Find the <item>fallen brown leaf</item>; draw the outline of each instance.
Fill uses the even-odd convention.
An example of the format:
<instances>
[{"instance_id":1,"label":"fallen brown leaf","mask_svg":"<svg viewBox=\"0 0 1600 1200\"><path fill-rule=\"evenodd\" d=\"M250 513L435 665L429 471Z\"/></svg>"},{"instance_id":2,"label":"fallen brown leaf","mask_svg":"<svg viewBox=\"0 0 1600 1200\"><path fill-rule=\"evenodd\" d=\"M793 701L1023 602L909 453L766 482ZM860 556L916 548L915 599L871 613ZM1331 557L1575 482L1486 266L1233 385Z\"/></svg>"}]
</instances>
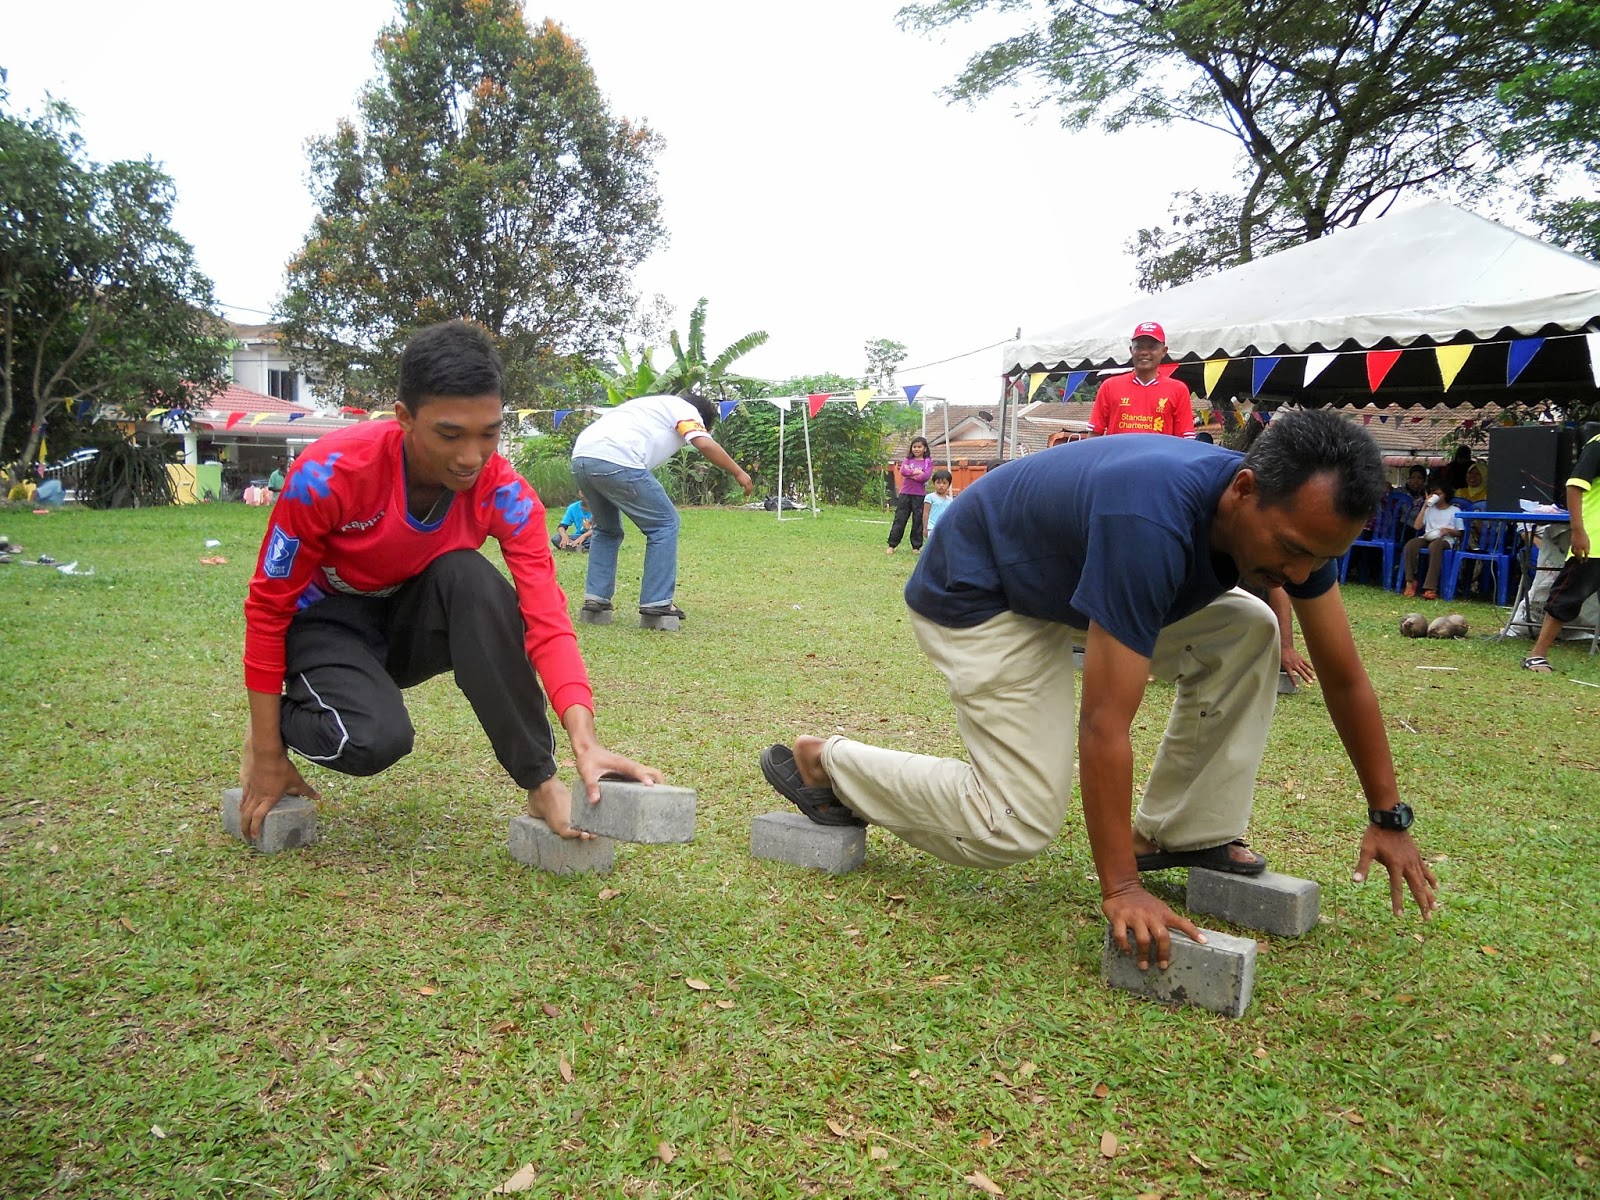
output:
<instances>
[{"instance_id":1,"label":"fallen brown leaf","mask_svg":"<svg viewBox=\"0 0 1600 1200\"><path fill-rule=\"evenodd\" d=\"M1105 1082L1099 1082L1092 1091L1092 1095L1096 1098L1103 1099L1110 1095L1110 1088Z\"/></svg>"},{"instance_id":2,"label":"fallen brown leaf","mask_svg":"<svg viewBox=\"0 0 1600 1200\"><path fill-rule=\"evenodd\" d=\"M1099 1152L1104 1158L1114 1158L1118 1152L1119 1142L1114 1132L1106 1131L1100 1139Z\"/></svg>"},{"instance_id":3,"label":"fallen brown leaf","mask_svg":"<svg viewBox=\"0 0 1600 1200\"><path fill-rule=\"evenodd\" d=\"M1257 1047L1253 1054L1259 1059L1265 1059L1269 1057L1269 1052L1263 1047Z\"/></svg>"},{"instance_id":4,"label":"fallen brown leaf","mask_svg":"<svg viewBox=\"0 0 1600 1200\"><path fill-rule=\"evenodd\" d=\"M677 1156L677 1152L669 1142L661 1141L657 1148L657 1156L663 1164L671 1164Z\"/></svg>"},{"instance_id":5,"label":"fallen brown leaf","mask_svg":"<svg viewBox=\"0 0 1600 1200\"><path fill-rule=\"evenodd\" d=\"M1500 952L1497 948L1487 945L1481 946L1481 952L1486 955L1493 956L1497 956Z\"/></svg>"},{"instance_id":6,"label":"fallen brown leaf","mask_svg":"<svg viewBox=\"0 0 1600 1200\"><path fill-rule=\"evenodd\" d=\"M728 999L719 999L715 1001L715 1006L720 1009L729 1010L735 1007L735 1002Z\"/></svg>"},{"instance_id":7,"label":"fallen brown leaf","mask_svg":"<svg viewBox=\"0 0 1600 1200\"><path fill-rule=\"evenodd\" d=\"M1211 1164L1207 1163L1192 1152L1188 1153L1188 1158L1204 1171L1210 1171L1214 1169Z\"/></svg>"},{"instance_id":8,"label":"fallen brown leaf","mask_svg":"<svg viewBox=\"0 0 1600 1200\"><path fill-rule=\"evenodd\" d=\"M889 1152L885 1147L875 1145L869 1148L869 1158L876 1161L880 1161L888 1158Z\"/></svg>"},{"instance_id":9,"label":"fallen brown leaf","mask_svg":"<svg viewBox=\"0 0 1600 1200\"><path fill-rule=\"evenodd\" d=\"M620 896L623 892L619 889L607 887L601 890L598 894L598 899L602 901L606 901Z\"/></svg>"},{"instance_id":10,"label":"fallen brown leaf","mask_svg":"<svg viewBox=\"0 0 1600 1200\"><path fill-rule=\"evenodd\" d=\"M490 1027L488 1031L492 1034L501 1034L513 1031L516 1027L514 1022L510 1020L501 1020Z\"/></svg>"},{"instance_id":11,"label":"fallen brown leaf","mask_svg":"<svg viewBox=\"0 0 1600 1200\"><path fill-rule=\"evenodd\" d=\"M1157 1192L1142 1192L1137 1195L1136 1200L1163 1200L1161 1193Z\"/></svg>"},{"instance_id":12,"label":"fallen brown leaf","mask_svg":"<svg viewBox=\"0 0 1600 1200\"><path fill-rule=\"evenodd\" d=\"M574 1072L572 1067L564 1055L559 1058L558 1065L558 1072L563 1081L570 1084L574 1079Z\"/></svg>"},{"instance_id":13,"label":"fallen brown leaf","mask_svg":"<svg viewBox=\"0 0 1600 1200\"><path fill-rule=\"evenodd\" d=\"M1004 1192L995 1182L982 1172L976 1170L970 1174L964 1176L965 1181L988 1194L995 1196L1003 1196Z\"/></svg>"},{"instance_id":14,"label":"fallen brown leaf","mask_svg":"<svg viewBox=\"0 0 1600 1200\"><path fill-rule=\"evenodd\" d=\"M431 986L422 986L417 989L418 994L425 997L437 994L437 989Z\"/></svg>"},{"instance_id":15,"label":"fallen brown leaf","mask_svg":"<svg viewBox=\"0 0 1600 1200\"><path fill-rule=\"evenodd\" d=\"M129 917L124 916L119 919L119 923L130 933L136 932L135 926Z\"/></svg>"},{"instance_id":16,"label":"fallen brown leaf","mask_svg":"<svg viewBox=\"0 0 1600 1200\"><path fill-rule=\"evenodd\" d=\"M1350 1124L1359 1126L1364 1125L1365 1121L1364 1117L1357 1110L1351 1110L1341 1114Z\"/></svg>"},{"instance_id":17,"label":"fallen brown leaf","mask_svg":"<svg viewBox=\"0 0 1600 1200\"><path fill-rule=\"evenodd\" d=\"M685 981L687 987L693 990L700 991L709 991L711 985L704 981L696 978L689 978Z\"/></svg>"},{"instance_id":18,"label":"fallen brown leaf","mask_svg":"<svg viewBox=\"0 0 1600 1200\"><path fill-rule=\"evenodd\" d=\"M846 1139L849 1135L847 1129L839 1122L830 1118L825 1121L828 1128L835 1136Z\"/></svg>"},{"instance_id":19,"label":"fallen brown leaf","mask_svg":"<svg viewBox=\"0 0 1600 1200\"><path fill-rule=\"evenodd\" d=\"M1592 1030L1589 1036L1589 1041L1591 1045L1600 1045L1600 1029Z\"/></svg>"},{"instance_id":20,"label":"fallen brown leaf","mask_svg":"<svg viewBox=\"0 0 1600 1200\"><path fill-rule=\"evenodd\" d=\"M1559 1053L1549 1055L1548 1060L1552 1065L1561 1066L1566 1064L1567 1060L1565 1055Z\"/></svg>"},{"instance_id":21,"label":"fallen brown leaf","mask_svg":"<svg viewBox=\"0 0 1600 1200\"><path fill-rule=\"evenodd\" d=\"M532 1163L525 1165L492 1190L491 1194L507 1194L527 1191L532 1187L537 1177L537 1173Z\"/></svg>"},{"instance_id":22,"label":"fallen brown leaf","mask_svg":"<svg viewBox=\"0 0 1600 1200\"><path fill-rule=\"evenodd\" d=\"M556 1018L562 1016L562 1010L556 1005L550 1002L546 1002L541 1005L541 1009L546 1016L552 1018Z\"/></svg>"}]
</instances>

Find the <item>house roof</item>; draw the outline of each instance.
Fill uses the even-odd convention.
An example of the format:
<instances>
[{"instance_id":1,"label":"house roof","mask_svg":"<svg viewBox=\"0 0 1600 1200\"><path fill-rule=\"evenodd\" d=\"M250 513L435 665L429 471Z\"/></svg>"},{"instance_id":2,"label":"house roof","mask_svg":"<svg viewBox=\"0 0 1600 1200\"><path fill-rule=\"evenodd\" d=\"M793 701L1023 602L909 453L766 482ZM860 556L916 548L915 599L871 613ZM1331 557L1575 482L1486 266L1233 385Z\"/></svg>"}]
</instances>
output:
<instances>
[{"instance_id":1,"label":"house roof","mask_svg":"<svg viewBox=\"0 0 1600 1200\"><path fill-rule=\"evenodd\" d=\"M233 338L243 342L262 341L275 342L279 340L279 326L271 323L261 324L240 324L229 320L228 325Z\"/></svg>"},{"instance_id":2,"label":"house roof","mask_svg":"<svg viewBox=\"0 0 1600 1200\"><path fill-rule=\"evenodd\" d=\"M319 410L309 406L270 396L230 383L223 391L204 400L193 410L192 421L196 429L215 433L224 431L233 435L276 439L285 437L312 438L353 423L351 419Z\"/></svg>"}]
</instances>

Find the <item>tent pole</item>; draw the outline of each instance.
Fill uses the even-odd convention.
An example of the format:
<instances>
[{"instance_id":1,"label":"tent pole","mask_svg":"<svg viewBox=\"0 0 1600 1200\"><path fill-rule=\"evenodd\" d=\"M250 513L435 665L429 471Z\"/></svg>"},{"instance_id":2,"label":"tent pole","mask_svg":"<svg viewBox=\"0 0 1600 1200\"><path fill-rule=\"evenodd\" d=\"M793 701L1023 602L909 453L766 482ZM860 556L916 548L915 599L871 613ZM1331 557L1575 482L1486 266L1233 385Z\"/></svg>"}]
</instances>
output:
<instances>
[{"instance_id":1,"label":"tent pole","mask_svg":"<svg viewBox=\"0 0 1600 1200\"><path fill-rule=\"evenodd\" d=\"M810 501L813 517L819 516L816 500L811 449L809 438L809 400L803 412L803 430L805 441Z\"/></svg>"},{"instance_id":2,"label":"tent pole","mask_svg":"<svg viewBox=\"0 0 1600 1200\"><path fill-rule=\"evenodd\" d=\"M785 417L787 409L786 405L780 405L780 423L778 445L779 454L778 467L778 479L776 513L779 521L783 520L782 515L784 492L783 478L784 474L784 433Z\"/></svg>"}]
</instances>

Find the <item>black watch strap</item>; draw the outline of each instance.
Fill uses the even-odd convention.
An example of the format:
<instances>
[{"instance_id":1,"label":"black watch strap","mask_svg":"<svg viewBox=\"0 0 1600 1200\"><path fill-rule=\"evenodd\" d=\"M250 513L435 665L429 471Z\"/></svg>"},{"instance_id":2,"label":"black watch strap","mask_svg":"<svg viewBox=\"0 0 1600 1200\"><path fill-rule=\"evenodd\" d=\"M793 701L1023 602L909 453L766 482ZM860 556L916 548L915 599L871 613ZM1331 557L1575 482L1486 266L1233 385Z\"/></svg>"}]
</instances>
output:
<instances>
[{"instance_id":1,"label":"black watch strap","mask_svg":"<svg viewBox=\"0 0 1600 1200\"><path fill-rule=\"evenodd\" d=\"M1369 808L1369 822L1381 828L1400 831L1408 829L1413 824L1414 814L1409 805L1399 801L1393 808L1385 810Z\"/></svg>"}]
</instances>

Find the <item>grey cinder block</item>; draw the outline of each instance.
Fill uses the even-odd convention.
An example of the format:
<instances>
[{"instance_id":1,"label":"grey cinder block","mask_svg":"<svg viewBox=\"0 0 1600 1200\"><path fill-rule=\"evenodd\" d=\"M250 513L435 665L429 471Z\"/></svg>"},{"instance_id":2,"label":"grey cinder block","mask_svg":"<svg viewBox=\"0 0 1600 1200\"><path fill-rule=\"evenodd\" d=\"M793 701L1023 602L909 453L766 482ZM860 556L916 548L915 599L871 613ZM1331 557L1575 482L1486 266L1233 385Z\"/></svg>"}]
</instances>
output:
<instances>
[{"instance_id":1,"label":"grey cinder block","mask_svg":"<svg viewBox=\"0 0 1600 1200\"><path fill-rule=\"evenodd\" d=\"M508 835L508 850L512 858L525 865L556 875L567 875L585 873L606 874L612 869L614 858L614 843L611 839L599 837L588 840L563 838L551 830L544 820L521 813L511 819Z\"/></svg>"},{"instance_id":2,"label":"grey cinder block","mask_svg":"<svg viewBox=\"0 0 1600 1200\"><path fill-rule=\"evenodd\" d=\"M1255 940L1204 929L1207 942L1203 945L1174 930L1170 931L1171 943L1170 965L1164 972L1152 963L1147 971L1139 971L1137 953L1123 954L1115 944L1109 923L1105 931L1102 960L1102 981L1108 986L1161 1002L1192 1005L1232 1017L1242 1016L1250 1001L1257 950Z\"/></svg>"},{"instance_id":3,"label":"grey cinder block","mask_svg":"<svg viewBox=\"0 0 1600 1200\"><path fill-rule=\"evenodd\" d=\"M641 615L640 620L641 629L664 631L676 631L680 624L680 618L675 616L655 616Z\"/></svg>"},{"instance_id":4,"label":"grey cinder block","mask_svg":"<svg viewBox=\"0 0 1600 1200\"><path fill-rule=\"evenodd\" d=\"M295 795L283 795L263 819L258 837L251 844L259 853L270 854L314 844L317 837L317 817L315 804L308 798ZM245 840L241 820L242 788L229 788L222 792L221 819L225 831L239 840Z\"/></svg>"},{"instance_id":5,"label":"grey cinder block","mask_svg":"<svg viewBox=\"0 0 1600 1200\"><path fill-rule=\"evenodd\" d=\"M750 846L752 857L773 860L834 874L841 874L856 870L864 861L866 829L858 826L820 826L799 812L780 811L759 816L753 819Z\"/></svg>"},{"instance_id":6,"label":"grey cinder block","mask_svg":"<svg viewBox=\"0 0 1600 1200\"><path fill-rule=\"evenodd\" d=\"M580 623L592 625L609 625L613 622L614 614L613 610L594 611L580 607L578 615Z\"/></svg>"},{"instance_id":7,"label":"grey cinder block","mask_svg":"<svg viewBox=\"0 0 1600 1200\"><path fill-rule=\"evenodd\" d=\"M1319 914L1320 888L1317 883L1268 871L1259 876L1249 877L1192 867L1188 872L1186 906L1190 912L1219 916L1233 924L1282 936L1300 936L1317 925Z\"/></svg>"},{"instance_id":8,"label":"grey cinder block","mask_svg":"<svg viewBox=\"0 0 1600 1200\"><path fill-rule=\"evenodd\" d=\"M601 798L598 804L590 805L579 787L574 789L571 820L573 827L624 842L651 844L692 842L695 829L696 793L691 789L618 780L601 780L600 785Z\"/></svg>"},{"instance_id":9,"label":"grey cinder block","mask_svg":"<svg viewBox=\"0 0 1600 1200\"><path fill-rule=\"evenodd\" d=\"M1082 671L1084 666L1085 648L1081 646L1075 645L1072 648L1073 665L1076 670Z\"/></svg>"},{"instance_id":10,"label":"grey cinder block","mask_svg":"<svg viewBox=\"0 0 1600 1200\"><path fill-rule=\"evenodd\" d=\"M1298 693L1299 687L1286 670L1280 670L1278 678L1277 695L1293 695Z\"/></svg>"}]
</instances>

